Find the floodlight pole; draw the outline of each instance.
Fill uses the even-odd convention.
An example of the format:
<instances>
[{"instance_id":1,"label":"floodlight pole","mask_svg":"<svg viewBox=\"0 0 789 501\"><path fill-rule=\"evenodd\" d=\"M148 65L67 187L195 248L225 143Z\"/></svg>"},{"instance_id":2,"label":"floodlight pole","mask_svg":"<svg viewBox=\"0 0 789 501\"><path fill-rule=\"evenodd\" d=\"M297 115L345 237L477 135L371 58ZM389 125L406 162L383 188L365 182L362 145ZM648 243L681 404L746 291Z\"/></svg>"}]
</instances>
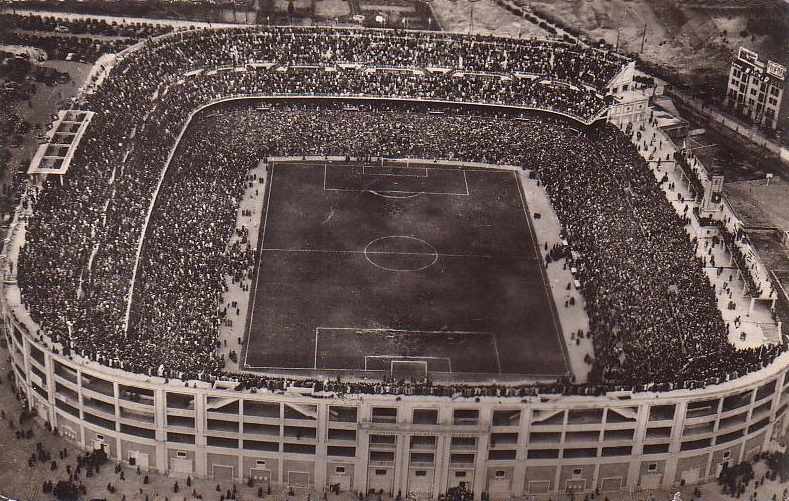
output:
<instances>
[{"instance_id":1,"label":"floodlight pole","mask_svg":"<svg viewBox=\"0 0 789 501\"><path fill-rule=\"evenodd\" d=\"M647 29L647 24L645 23L644 27L642 40L641 49L639 53L643 53L645 44Z\"/></svg>"},{"instance_id":2,"label":"floodlight pole","mask_svg":"<svg viewBox=\"0 0 789 501\"><path fill-rule=\"evenodd\" d=\"M474 9L474 5L478 0L469 0L470 5L469 18L469 34L473 34L473 21Z\"/></svg>"}]
</instances>

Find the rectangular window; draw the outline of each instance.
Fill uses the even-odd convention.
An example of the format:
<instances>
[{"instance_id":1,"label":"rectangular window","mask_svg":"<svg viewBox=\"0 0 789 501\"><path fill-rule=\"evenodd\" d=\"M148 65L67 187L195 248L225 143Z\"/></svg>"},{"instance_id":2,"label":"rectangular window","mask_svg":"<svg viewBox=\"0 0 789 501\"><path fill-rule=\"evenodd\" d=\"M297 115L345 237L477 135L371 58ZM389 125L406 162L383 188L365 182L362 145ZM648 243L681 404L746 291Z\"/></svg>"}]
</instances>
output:
<instances>
[{"instance_id":1,"label":"rectangular window","mask_svg":"<svg viewBox=\"0 0 789 501\"><path fill-rule=\"evenodd\" d=\"M672 420L674 418L675 406L673 405L655 405L650 408L650 421Z\"/></svg>"},{"instance_id":2,"label":"rectangular window","mask_svg":"<svg viewBox=\"0 0 789 501\"><path fill-rule=\"evenodd\" d=\"M474 425L478 424L479 418L479 411L475 409L455 409L453 415L453 420L455 425Z\"/></svg>"},{"instance_id":3,"label":"rectangular window","mask_svg":"<svg viewBox=\"0 0 789 501\"><path fill-rule=\"evenodd\" d=\"M187 456L187 452L183 451L177 451L176 453L176 457L181 458L186 458Z\"/></svg>"},{"instance_id":4,"label":"rectangular window","mask_svg":"<svg viewBox=\"0 0 789 501\"><path fill-rule=\"evenodd\" d=\"M387 474L387 470L383 469L376 469L375 472L376 475L381 476L385 475Z\"/></svg>"},{"instance_id":5,"label":"rectangular window","mask_svg":"<svg viewBox=\"0 0 789 501\"><path fill-rule=\"evenodd\" d=\"M353 457L356 455L355 447L353 447L327 446L327 454L330 456Z\"/></svg>"},{"instance_id":6,"label":"rectangular window","mask_svg":"<svg viewBox=\"0 0 789 501\"><path fill-rule=\"evenodd\" d=\"M711 445L711 439L707 438L708 439L703 439L690 441L682 442L681 447L681 451L693 450L708 447Z\"/></svg>"},{"instance_id":7,"label":"rectangular window","mask_svg":"<svg viewBox=\"0 0 789 501\"><path fill-rule=\"evenodd\" d=\"M357 422L357 407L330 406L329 413L329 420L337 422Z\"/></svg>"},{"instance_id":8,"label":"rectangular window","mask_svg":"<svg viewBox=\"0 0 789 501\"><path fill-rule=\"evenodd\" d=\"M623 456L628 456L632 454L632 446L623 446L621 447L604 447L602 450L602 457Z\"/></svg>"},{"instance_id":9,"label":"rectangular window","mask_svg":"<svg viewBox=\"0 0 789 501\"><path fill-rule=\"evenodd\" d=\"M167 434L167 442L175 442L191 444L195 444L195 436L191 434L185 434L169 432Z\"/></svg>"},{"instance_id":10,"label":"rectangular window","mask_svg":"<svg viewBox=\"0 0 789 501\"><path fill-rule=\"evenodd\" d=\"M529 449L527 453L528 459L553 459L559 457L559 449Z\"/></svg>"},{"instance_id":11,"label":"rectangular window","mask_svg":"<svg viewBox=\"0 0 789 501\"><path fill-rule=\"evenodd\" d=\"M279 452L279 443L275 442L271 442L261 441L256 440L244 439L243 444L243 448L250 450L266 451L271 452Z\"/></svg>"},{"instance_id":12,"label":"rectangular window","mask_svg":"<svg viewBox=\"0 0 789 501\"><path fill-rule=\"evenodd\" d=\"M656 472L657 470L657 463L652 463L648 465L648 471L651 472Z\"/></svg>"},{"instance_id":13,"label":"rectangular window","mask_svg":"<svg viewBox=\"0 0 789 501\"><path fill-rule=\"evenodd\" d=\"M335 468L335 472L338 473L345 473L345 467L343 466L338 466Z\"/></svg>"},{"instance_id":14,"label":"rectangular window","mask_svg":"<svg viewBox=\"0 0 789 501\"><path fill-rule=\"evenodd\" d=\"M500 479L506 478L505 477L505 471L501 470L497 470L495 473L495 478Z\"/></svg>"},{"instance_id":15,"label":"rectangular window","mask_svg":"<svg viewBox=\"0 0 789 501\"><path fill-rule=\"evenodd\" d=\"M313 445L301 444L285 443L283 447L283 452L290 453L308 454L313 455L315 454L315 446Z\"/></svg>"},{"instance_id":16,"label":"rectangular window","mask_svg":"<svg viewBox=\"0 0 789 501\"><path fill-rule=\"evenodd\" d=\"M397 408L372 408L372 422L377 423L396 423L397 417Z\"/></svg>"},{"instance_id":17,"label":"rectangular window","mask_svg":"<svg viewBox=\"0 0 789 501\"><path fill-rule=\"evenodd\" d=\"M206 436L206 444L213 447L232 448L237 449L239 446L239 440L230 438L210 436Z\"/></svg>"},{"instance_id":18,"label":"rectangular window","mask_svg":"<svg viewBox=\"0 0 789 501\"><path fill-rule=\"evenodd\" d=\"M516 460L516 450L489 450L489 460Z\"/></svg>"},{"instance_id":19,"label":"rectangular window","mask_svg":"<svg viewBox=\"0 0 789 501\"><path fill-rule=\"evenodd\" d=\"M643 451L644 454L661 454L669 452L669 444L652 444L650 445L645 445Z\"/></svg>"},{"instance_id":20,"label":"rectangular window","mask_svg":"<svg viewBox=\"0 0 789 501\"><path fill-rule=\"evenodd\" d=\"M426 476L427 472L424 470L416 470L415 472L415 476L422 477Z\"/></svg>"},{"instance_id":21,"label":"rectangular window","mask_svg":"<svg viewBox=\"0 0 789 501\"><path fill-rule=\"evenodd\" d=\"M437 424L438 420L438 411L435 409L415 409L413 412L413 424L423 424L432 425Z\"/></svg>"}]
</instances>

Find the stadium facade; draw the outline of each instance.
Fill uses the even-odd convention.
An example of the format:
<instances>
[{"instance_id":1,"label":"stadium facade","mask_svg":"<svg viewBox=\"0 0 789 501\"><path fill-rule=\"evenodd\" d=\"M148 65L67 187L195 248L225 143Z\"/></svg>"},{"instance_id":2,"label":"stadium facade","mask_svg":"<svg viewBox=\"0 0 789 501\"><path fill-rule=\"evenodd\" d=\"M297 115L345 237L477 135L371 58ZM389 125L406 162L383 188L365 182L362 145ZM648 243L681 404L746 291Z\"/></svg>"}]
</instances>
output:
<instances>
[{"instance_id":1,"label":"stadium facade","mask_svg":"<svg viewBox=\"0 0 789 501\"><path fill-rule=\"evenodd\" d=\"M54 353L27 333L21 323L6 314L5 329L19 387L37 413L58 428L58 432L84 449L104 449L112 459L173 475L242 480L252 478L276 488L318 489L338 483L343 490L412 494L431 498L464 481L478 499L484 491L496 499L522 495L549 495L630 489L668 488L716 477L723 467L747 460L767 449L772 438L785 432L789 385L786 353L764 370L710 388L659 393L612 393L596 397L547 395L525 398L443 398L419 396L349 395L324 399L296 386L283 393L243 393L199 383L192 387L103 367L95 363L79 363Z\"/></svg>"},{"instance_id":2,"label":"stadium facade","mask_svg":"<svg viewBox=\"0 0 789 501\"><path fill-rule=\"evenodd\" d=\"M322 490L334 484L346 490L432 498L462 483L480 500L484 492L496 500L523 495L551 496L586 492L667 488L715 477L724 467L746 460L765 450L773 438L784 433L789 392L789 354L784 353L764 369L724 383L695 390L678 390L660 393L621 391L598 396L537 395L524 398L480 398L347 394L343 396L314 394L312 389L293 386L282 392L242 392L233 390L234 383L179 382L127 372L63 354L16 315L20 308L20 293L15 281L5 281L2 296L3 327L18 387L37 414L57 428L59 433L83 449L103 449L114 460L175 476L243 480L251 478L274 489L286 488Z\"/></svg>"}]
</instances>

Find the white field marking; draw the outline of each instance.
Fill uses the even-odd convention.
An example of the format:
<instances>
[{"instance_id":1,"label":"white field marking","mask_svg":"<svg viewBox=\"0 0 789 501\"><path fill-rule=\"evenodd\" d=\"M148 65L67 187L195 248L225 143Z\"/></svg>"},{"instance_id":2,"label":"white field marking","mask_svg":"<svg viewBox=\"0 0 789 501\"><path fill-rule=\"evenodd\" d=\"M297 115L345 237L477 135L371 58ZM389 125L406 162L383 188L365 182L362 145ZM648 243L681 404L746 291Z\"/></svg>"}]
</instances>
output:
<instances>
[{"instance_id":1,"label":"white field marking","mask_svg":"<svg viewBox=\"0 0 789 501\"><path fill-rule=\"evenodd\" d=\"M262 264L262 250L257 257L257 263L255 285L250 304L246 344L246 351L244 359L244 367L248 367L247 363L251 338L254 312L259 282L260 272ZM266 181L268 192L268 196L266 200L266 204L263 228L258 246L262 249L263 243L265 236L266 226L271 195L271 188L275 169L272 164L269 176L266 176Z\"/></svg>"},{"instance_id":2,"label":"white field marking","mask_svg":"<svg viewBox=\"0 0 789 501\"><path fill-rule=\"evenodd\" d=\"M480 334L491 335L491 333L486 331L475 331L453 330L425 330L405 329L383 328L346 327L336 327L318 326L315 330L349 330L369 332L397 332L414 333L437 334L459 334L463 335Z\"/></svg>"},{"instance_id":3,"label":"white field marking","mask_svg":"<svg viewBox=\"0 0 789 501\"><path fill-rule=\"evenodd\" d=\"M430 356L420 356L414 355L410 356L404 355L396 355L382 354L380 355L365 355L364 358L379 358L383 359L387 358L409 360L413 359L418 360L426 359L435 360L450 360L450 357Z\"/></svg>"},{"instance_id":4,"label":"white field marking","mask_svg":"<svg viewBox=\"0 0 789 501\"><path fill-rule=\"evenodd\" d=\"M518 191L524 215L530 235L530 239L533 243L532 250L534 253L534 257L542 264L542 257L541 252L539 252L538 244L536 238L536 231L532 225L530 216L528 212L520 179L518 173L513 171L512 174L515 180L515 184Z\"/></svg>"},{"instance_id":5,"label":"white field marking","mask_svg":"<svg viewBox=\"0 0 789 501\"><path fill-rule=\"evenodd\" d=\"M469 193L438 192L418 191L390 190L376 190L378 194L385 193L419 194L434 195L465 196L469 196ZM356 192L372 192L372 190L364 189L332 188L324 188L325 191L333 191Z\"/></svg>"},{"instance_id":6,"label":"white field marking","mask_svg":"<svg viewBox=\"0 0 789 501\"><path fill-rule=\"evenodd\" d=\"M271 194L272 190L271 186L273 185L273 178L275 169L273 164L271 170L271 174L267 179L269 187L269 196L266 201L266 212L264 217L263 230L261 236L261 241L260 245L263 246L265 239L265 234L267 223Z\"/></svg>"},{"instance_id":7,"label":"white field marking","mask_svg":"<svg viewBox=\"0 0 789 501\"><path fill-rule=\"evenodd\" d=\"M315 327L315 336L314 357L314 364L313 368L317 370L318 348L319 328Z\"/></svg>"},{"instance_id":8,"label":"white field marking","mask_svg":"<svg viewBox=\"0 0 789 501\"><path fill-rule=\"evenodd\" d=\"M409 165L411 166L399 165L388 165L384 167L404 169L427 169L429 178L429 171L447 171L458 172L464 169L457 167L437 165L432 165L420 167L416 167L413 165L424 165L424 163L417 162ZM354 169L354 167L358 173L358 168L361 164L345 163L323 162L324 166L328 165L339 168ZM502 172L509 172L509 170L492 168L481 168L478 170L496 170ZM320 163L309 164L309 160L304 166L319 166ZM380 168L380 166L371 165L367 165L372 168L376 167Z\"/></svg>"},{"instance_id":9,"label":"white field marking","mask_svg":"<svg viewBox=\"0 0 789 501\"><path fill-rule=\"evenodd\" d=\"M379 196L383 198L400 199L406 199L413 198L420 195L425 194L421 192L413 192L407 195L400 196L392 195L388 195L378 191L370 190L366 190L370 193Z\"/></svg>"},{"instance_id":10,"label":"white field marking","mask_svg":"<svg viewBox=\"0 0 789 501\"><path fill-rule=\"evenodd\" d=\"M389 166L382 167L376 166L369 166L372 171L372 169L384 169L388 168L392 169L409 170L417 171L421 170L425 173L421 175L417 174L389 174L377 172L369 172L366 170L368 166L363 165L361 174L366 175L379 176L402 177L410 177L425 178L429 177L428 167L411 167Z\"/></svg>"},{"instance_id":11,"label":"white field marking","mask_svg":"<svg viewBox=\"0 0 789 501\"><path fill-rule=\"evenodd\" d=\"M391 360L389 366L389 370L392 375L394 372L395 365L398 364L406 365L411 364L417 365L423 368L425 377L429 374L428 369L428 363L426 360L422 360L408 361L402 359L400 360Z\"/></svg>"},{"instance_id":12,"label":"white field marking","mask_svg":"<svg viewBox=\"0 0 789 501\"><path fill-rule=\"evenodd\" d=\"M377 268L392 272L412 272L425 270L437 262L439 258L438 250L431 244L424 240L413 236L403 235L392 235L377 238L369 242L363 251L365 259L371 264ZM433 259L428 263L414 268L396 268L380 265L368 257L372 254L373 255L421 255L432 256ZM393 238L398 238L407 239L419 242L429 247L433 251L427 252L409 252L395 251L391 252L385 251L369 251L369 247L380 241Z\"/></svg>"},{"instance_id":13,"label":"white field marking","mask_svg":"<svg viewBox=\"0 0 789 501\"><path fill-rule=\"evenodd\" d=\"M525 190L521 184L518 172L513 171L513 173L520 198L525 218L529 229L535 255L538 262L538 266L543 285L542 289L547 301L554 306L550 313L555 332L560 345L560 350L564 359L565 365L567 371L572 371L572 367L567 353L567 347L563 338L563 333L557 318L558 312L555 311L556 305L550 291L550 282L545 274L545 270L542 261L542 257L536 237L536 231L533 226L526 207L525 194Z\"/></svg>"},{"instance_id":14,"label":"white field marking","mask_svg":"<svg viewBox=\"0 0 789 501\"><path fill-rule=\"evenodd\" d=\"M342 188L331 188L327 187L327 178L328 164L324 163L324 178L323 187L324 191L364 192L368 192L383 196L390 193L405 194L412 196L420 194L435 195L466 196L470 195L467 182L466 183L466 193L446 192L411 191L399 190L377 190ZM433 170L447 170L457 172L458 169L430 169ZM462 171L464 175L465 179L465 171Z\"/></svg>"},{"instance_id":15,"label":"white field marking","mask_svg":"<svg viewBox=\"0 0 789 501\"><path fill-rule=\"evenodd\" d=\"M321 330L348 330L364 332L386 332L409 333L436 334L449 334L472 335L484 335L494 337L492 333L483 331L431 331L408 329L367 328L351 327L331 327L319 326L315 328L315 350L314 365L313 369L318 370L354 370L352 369L317 369L318 339ZM424 356L419 358L424 358L446 359L450 362L448 364L449 372L451 372L451 360L447 357L432 357ZM369 355L365 355L365 369L367 365L366 357L385 357L389 355L381 355L377 356ZM398 358L408 358L404 356L398 356Z\"/></svg>"},{"instance_id":16,"label":"white field marking","mask_svg":"<svg viewBox=\"0 0 789 501\"><path fill-rule=\"evenodd\" d=\"M391 364L399 360L409 360L413 359L417 361L423 361L427 367L427 360L441 360L446 361L448 368L448 373L452 373L451 357L425 356L412 356L390 355L364 355L365 363L365 370L374 371L381 371L378 369L368 369L367 358L382 359L392 359Z\"/></svg>"},{"instance_id":17,"label":"white field marking","mask_svg":"<svg viewBox=\"0 0 789 501\"><path fill-rule=\"evenodd\" d=\"M500 355L498 347L497 338L495 335L490 335L493 340L494 349L496 357L497 369L498 367L498 373L501 374L502 372L500 357Z\"/></svg>"},{"instance_id":18,"label":"white field marking","mask_svg":"<svg viewBox=\"0 0 789 501\"><path fill-rule=\"evenodd\" d=\"M463 176L466 189L466 194L470 196L470 192L467 177L466 172L467 171L463 170Z\"/></svg>"},{"instance_id":19,"label":"white field marking","mask_svg":"<svg viewBox=\"0 0 789 501\"><path fill-rule=\"evenodd\" d=\"M422 271L430 267L438 261L438 255L434 255L434 259L430 263L414 268L394 268L381 265L377 264L369 258L367 254L365 254L365 257L368 262L369 263L379 269L390 272L415 272Z\"/></svg>"},{"instance_id":20,"label":"white field marking","mask_svg":"<svg viewBox=\"0 0 789 501\"><path fill-rule=\"evenodd\" d=\"M365 255L365 250L335 250L313 249L283 248L262 248L259 252L289 252L312 253L341 254L356 254ZM395 251L368 251L367 254L415 255L436 255L432 252L417 252ZM438 257L463 258L472 258L489 259L493 257L492 255L464 254L454 254L438 253ZM525 256L530 259L532 256Z\"/></svg>"}]
</instances>

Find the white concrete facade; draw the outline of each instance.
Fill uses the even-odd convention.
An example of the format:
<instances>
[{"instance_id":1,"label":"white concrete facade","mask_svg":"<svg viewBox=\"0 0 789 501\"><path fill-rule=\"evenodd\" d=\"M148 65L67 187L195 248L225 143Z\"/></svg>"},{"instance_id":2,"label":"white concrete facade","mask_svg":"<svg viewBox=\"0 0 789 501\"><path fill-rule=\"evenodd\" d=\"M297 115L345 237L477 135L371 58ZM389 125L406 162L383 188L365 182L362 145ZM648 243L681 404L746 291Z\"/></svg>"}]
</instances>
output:
<instances>
[{"instance_id":1,"label":"white concrete facade","mask_svg":"<svg viewBox=\"0 0 789 501\"><path fill-rule=\"evenodd\" d=\"M524 398L484 398L475 399L380 395L347 395L341 398L318 398L298 392L254 393L210 388L206 383L169 382L75 361L52 352L4 310L4 328L19 385L38 414L58 428L60 433L85 449L103 447L112 458L179 477L188 475L211 478L267 479L273 486L318 489L338 482L344 490L412 493L429 499L464 481L478 499L484 491L496 500L524 494L551 494L602 490L666 488L715 477L724 463L735 464L767 449L772 437L783 434L789 397L788 354L782 355L769 367L734 381L700 390L663 393L610 393L600 397L544 395Z\"/></svg>"}]
</instances>

